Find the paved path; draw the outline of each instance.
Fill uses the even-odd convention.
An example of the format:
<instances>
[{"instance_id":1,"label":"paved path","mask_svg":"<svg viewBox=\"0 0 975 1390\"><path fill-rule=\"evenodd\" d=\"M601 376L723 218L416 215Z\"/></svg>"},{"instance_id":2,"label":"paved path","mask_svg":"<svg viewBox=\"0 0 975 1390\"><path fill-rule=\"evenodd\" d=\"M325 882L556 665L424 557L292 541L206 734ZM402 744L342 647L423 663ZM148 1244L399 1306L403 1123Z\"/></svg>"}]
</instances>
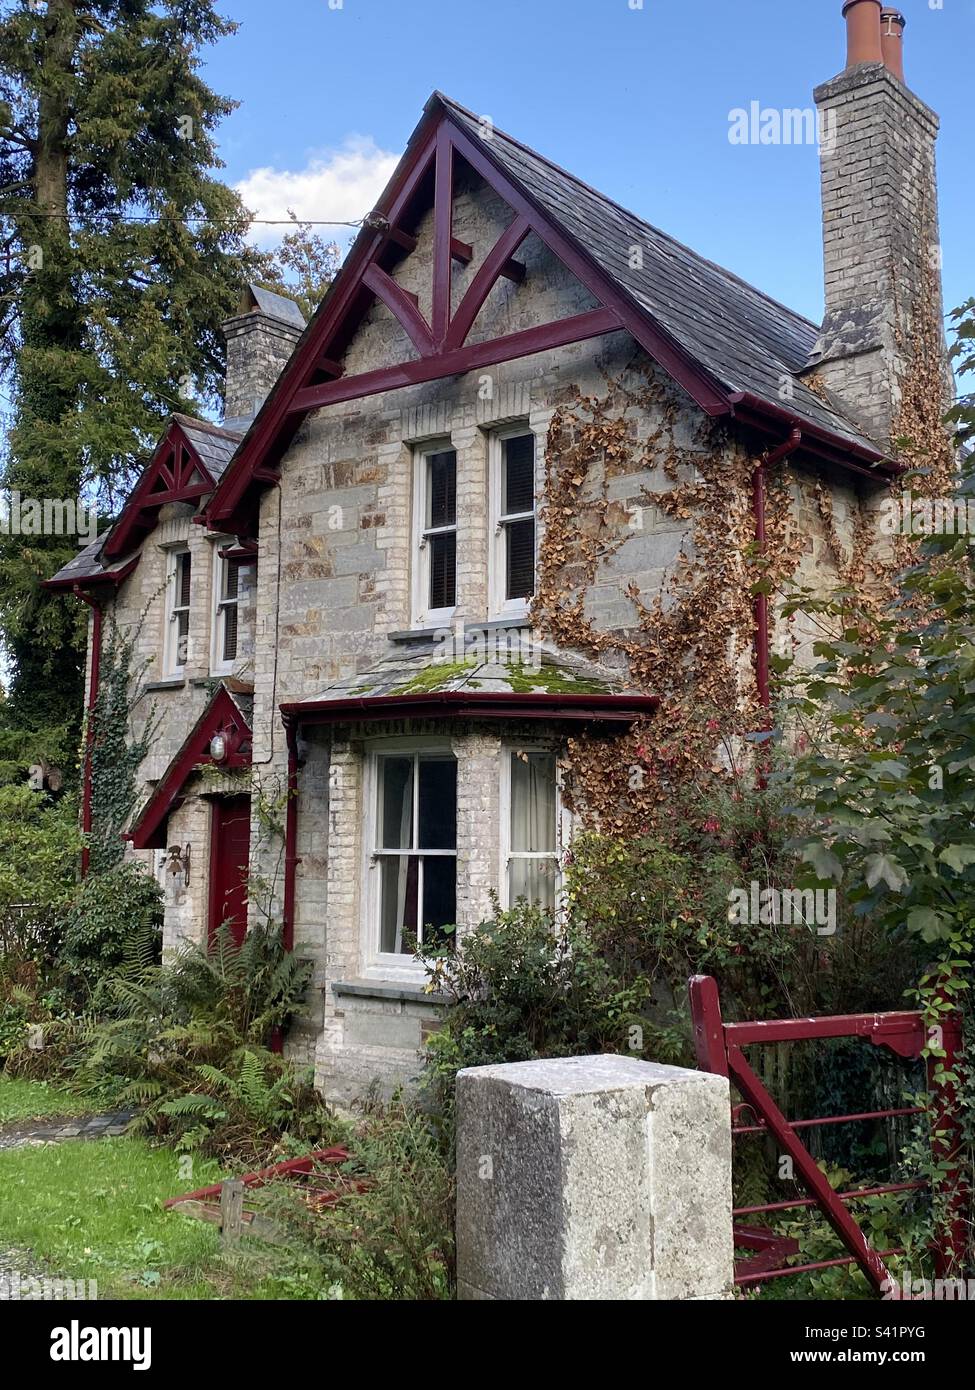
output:
<instances>
[{"instance_id":1,"label":"paved path","mask_svg":"<svg viewBox=\"0 0 975 1390\"><path fill-rule=\"evenodd\" d=\"M123 1134L136 1112L129 1110L92 1116L59 1117L15 1122L0 1129L0 1150L35 1144L57 1143L71 1139L92 1139Z\"/></svg>"}]
</instances>

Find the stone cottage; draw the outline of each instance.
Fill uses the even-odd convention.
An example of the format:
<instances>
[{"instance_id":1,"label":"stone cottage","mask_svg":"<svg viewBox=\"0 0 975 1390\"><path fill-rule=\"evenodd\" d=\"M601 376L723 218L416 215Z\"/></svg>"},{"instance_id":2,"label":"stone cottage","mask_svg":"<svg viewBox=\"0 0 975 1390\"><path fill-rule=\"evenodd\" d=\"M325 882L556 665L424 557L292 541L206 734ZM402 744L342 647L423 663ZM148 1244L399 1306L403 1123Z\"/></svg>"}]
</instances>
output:
<instances>
[{"instance_id":1,"label":"stone cottage","mask_svg":"<svg viewBox=\"0 0 975 1390\"><path fill-rule=\"evenodd\" d=\"M774 510L790 578L826 587L871 544L864 525L900 467L891 449L927 390L944 385L940 295L930 250L937 242L934 114L905 86L899 51L904 20L874 0L848 0L849 65L815 94L835 137L821 150L827 311L818 326L678 243L440 93L432 96L393 176L310 324L287 299L250 286L227 334L226 417L221 425L175 415L116 525L52 580L92 605L89 686L94 691L105 615L138 631L159 729L141 770L145 798L128 835L134 852L155 859L166 884L165 946L206 938L227 921L238 935L265 908L283 920L288 945L316 963L310 1017L287 1041L332 1099L348 1100L378 1076L387 1085L415 1074L419 1047L438 1019L418 954L489 917L492 897L556 902L563 854L578 818L562 793L566 741L590 738L608 775L632 726L654 718L667 663L634 659L639 625L673 604L672 579L703 553L694 510L718 478L732 479L702 566L735 590L732 619L703 611L726 649L735 690L760 713L768 704L769 654L788 638L745 558L766 546ZM614 394L619 410L596 439L591 416ZM590 439L585 475L573 471Z\"/></svg>"}]
</instances>

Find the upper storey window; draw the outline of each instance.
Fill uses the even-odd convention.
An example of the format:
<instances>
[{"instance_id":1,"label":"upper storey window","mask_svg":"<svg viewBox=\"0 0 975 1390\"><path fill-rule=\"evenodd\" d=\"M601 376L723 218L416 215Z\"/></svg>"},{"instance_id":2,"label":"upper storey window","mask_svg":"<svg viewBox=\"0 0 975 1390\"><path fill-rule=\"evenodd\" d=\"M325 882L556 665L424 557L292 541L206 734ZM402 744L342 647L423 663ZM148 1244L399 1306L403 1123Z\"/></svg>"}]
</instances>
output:
<instances>
[{"instance_id":1,"label":"upper storey window","mask_svg":"<svg viewBox=\"0 0 975 1390\"><path fill-rule=\"evenodd\" d=\"M191 593L191 556L187 547L170 552L167 588L167 617L164 644L164 669L166 676L182 676L188 658Z\"/></svg>"},{"instance_id":2,"label":"upper storey window","mask_svg":"<svg viewBox=\"0 0 975 1390\"><path fill-rule=\"evenodd\" d=\"M247 583L250 572L249 561L233 556L221 555L218 550L215 559L213 631L211 670L216 674L226 674L232 671L239 654L240 640L240 608L247 594Z\"/></svg>"},{"instance_id":3,"label":"upper storey window","mask_svg":"<svg viewBox=\"0 0 975 1390\"><path fill-rule=\"evenodd\" d=\"M493 538L490 588L492 617L524 612L535 590L536 551L535 436L522 427L492 435L490 451L492 519Z\"/></svg>"},{"instance_id":4,"label":"upper storey window","mask_svg":"<svg viewBox=\"0 0 975 1390\"><path fill-rule=\"evenodd\" d=\"M414 586L413 599L414 621L421 625L434 625L449 621L455 609L457 594L457 452L441 444L420 448L415 456L414 537Z\"/></svg>"}]
</instances>

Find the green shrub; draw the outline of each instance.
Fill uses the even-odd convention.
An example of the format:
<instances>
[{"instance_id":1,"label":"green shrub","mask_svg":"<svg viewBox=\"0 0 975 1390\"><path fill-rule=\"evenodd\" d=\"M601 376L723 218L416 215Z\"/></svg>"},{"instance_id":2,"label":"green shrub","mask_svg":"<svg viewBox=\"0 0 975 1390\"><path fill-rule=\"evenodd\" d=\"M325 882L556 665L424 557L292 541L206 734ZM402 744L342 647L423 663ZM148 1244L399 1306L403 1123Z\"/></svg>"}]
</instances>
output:
<instances>
[{"instance_id":1,"label":"green shrub","mask_svg":"<svg viewBox=\"0 0 975 1390\"><path fill-rule=\"evenodd\" d=\"M277 1258L293 1277L320 1289L319 1296L369 1301L433 1301L454 1297L454 1180L448 1155L428 1117L414 1106L397 1099L387 1106L372 1103L357 1124L347 1126L342 1138L352 1155L338 1175L341 1186L353 1189L332 1208L312 1208L290 1184L278 1184L260 1193L260 1204L285 1239Z\"/></svg>"},{"instance_id":2,"label":"green shrub","mask_svg":"<svg viewBox=\"0 0 975 1390\"><path fill-rule=\"evenodd\" d=\"M93 994L105 977L117 972L126 964L147 962L157 958L161 939L162 893L156 881L141 863L127 861L99 873L91 873L81 886L65 915L62 963L69 975L83 991Z\"/></svg>"},{"instance_id":3,"label":"green shrub","mask_svg":"<svg viewBox=\"0 0 975 1390\"><path fill-rule=\"evenodd\" d=\"M626 1050L630 1028L641 1021L650 990L645 980L620 984L590 938L570 917L566 922L523 902L510 912L502 912L461 939L454 954L440 956L431 967L431 987L448 998L444 1026L431 1037L427 1052L426 1089L433 1106L449 1119L454 1076L461 1068L501 1062Z\"/></svg>"}]
</instances>

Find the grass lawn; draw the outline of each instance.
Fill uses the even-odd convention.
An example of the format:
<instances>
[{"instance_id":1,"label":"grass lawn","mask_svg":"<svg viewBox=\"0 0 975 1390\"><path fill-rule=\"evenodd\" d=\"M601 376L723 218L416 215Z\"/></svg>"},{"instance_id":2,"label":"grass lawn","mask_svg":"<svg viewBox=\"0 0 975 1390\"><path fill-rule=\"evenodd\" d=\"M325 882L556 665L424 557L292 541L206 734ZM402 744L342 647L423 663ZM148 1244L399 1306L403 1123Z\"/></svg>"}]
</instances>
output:
<instances>
[{"instance_id":1,"label":"grass lawn","mask_svg":"<svg viewBox=\"0 0 975 1390\"><path fill-rule=\"evenodd\" d=\"M217 1230L213 1225L161 1209L165 1198L218 1181L222 1175L216 1163L195 1160L191 1178L180 1174L178 1154L134 1138L120 1137L0 1151L0 1245L28 1249L57 1276L97 1280L99 1298L214 1299L299 1298L313 1296L287 1279L274 1278L238 1255L224 1259Z\"/></svg>"},{"instance_id":2,"label":"grass lawn","mask_svg":"<svg viewBox=\"0 0 975 1390\"><path fill-rule=\"evenodd\" d=\"M93 1113L95 1108L93 1103L45 1082L30 1081L0 1075L0 1126L32 1119Z\"/></svg>"}]
</instances>

